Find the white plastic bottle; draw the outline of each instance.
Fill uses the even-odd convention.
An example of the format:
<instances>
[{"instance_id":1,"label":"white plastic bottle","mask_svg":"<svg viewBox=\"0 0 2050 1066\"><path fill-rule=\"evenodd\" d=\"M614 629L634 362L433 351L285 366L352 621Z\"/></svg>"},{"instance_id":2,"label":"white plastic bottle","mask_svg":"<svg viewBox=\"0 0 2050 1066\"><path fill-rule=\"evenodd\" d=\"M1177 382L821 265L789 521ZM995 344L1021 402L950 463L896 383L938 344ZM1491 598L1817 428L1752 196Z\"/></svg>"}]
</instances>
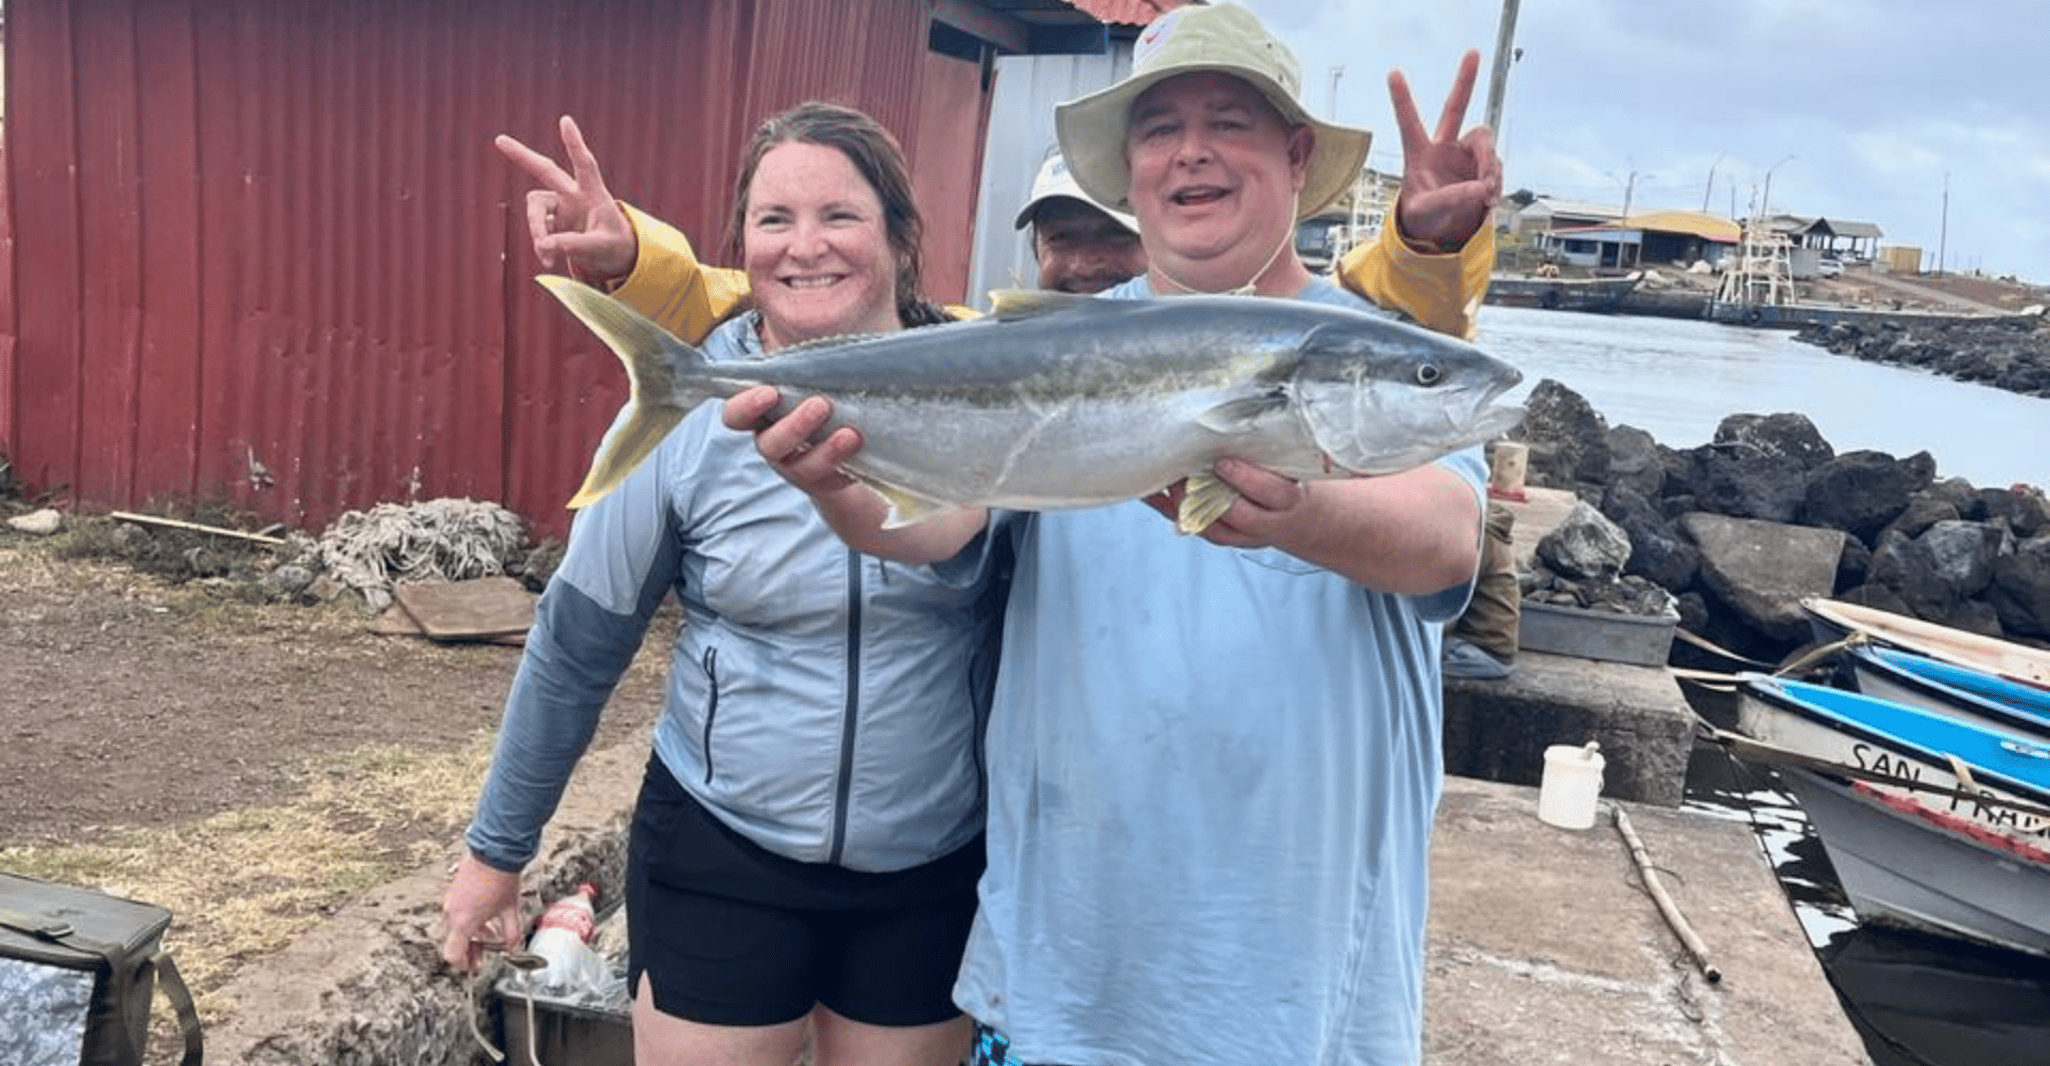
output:
<instances>
[{"instance_id":1,"label":"white plastic bottle","mask_svg":"<svg viewBox=\"0 0 2050 1066\"><path fill-rule=\"evenodd\" d=\"M597 887L587 882L579 885L576 891L552 904L540 918L528 945L529 951L547 960L548 966L529 975L530 986L534 991L567 998L600 994L606 969L603 960L591 946L596 934L594 903Z\"/></svg>"}]
</instances>

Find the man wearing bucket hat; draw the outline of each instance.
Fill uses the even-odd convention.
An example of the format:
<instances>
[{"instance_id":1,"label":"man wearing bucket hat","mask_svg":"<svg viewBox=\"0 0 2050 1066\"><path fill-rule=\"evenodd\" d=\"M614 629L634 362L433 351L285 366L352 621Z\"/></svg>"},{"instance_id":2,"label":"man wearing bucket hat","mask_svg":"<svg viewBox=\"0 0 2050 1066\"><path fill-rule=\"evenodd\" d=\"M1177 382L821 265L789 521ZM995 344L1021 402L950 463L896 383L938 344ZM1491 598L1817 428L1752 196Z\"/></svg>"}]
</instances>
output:
<instances>
[{"instance_id":1,"label":"man wearing bucket hat","mask_svg":"<svg viewBox=\"0 0 2050 1066\"><path fill-rule=\"evenodd\" d=\"M1071 178L1065 159L1056 152L1047 158L1038 171L1029 197L1016 216L1015 229L1031 228L1039 288L1078 294L1095 294L1144 272L1146 263L1135 220L1123 213L1110 211L1089 198Z\"/></svg>"},{"instance_id":2,"label":"man wearing bucket hat","mask_svg":"<svg viewBox=\"0 0 2050 1066\"><path fill-rule=\"evenodd\" d=\"M1216 468L1243 496L1203 537L1178 537L1145 507L945 516L919 525L882 531L883 502L836 471L861 441L845 428L808 447L830 406L814 397L764 428L774 391L762 388L728 402L727 425L757 428L757 445L858 550L915 563L949 558L980 533L1013 538L1016 563L988 737L989 859L955 1000L978 1021L977 1064L1414 1063L1420 1060L1428 840L1441 785L1439 627L1459 613L1471 589L1480 544L1484 470L1478 447L1402 475L1299 483L1235 459ZM1128 80L1059 109L1060 146L1082 191L1137 217L1150 269L1105 296L1150 299L1190 291L1232 291L1358 306L1362 301L1306 271L1293 249L1293 225L1337 196L1364 164L1366 133L1315 121L1301 108L1295 58L1241 7L1183 6L1143 30ZM1457 136L1479 57L1469 52L1437 133L1424 131L1399 75L1390 78L1405 149L1405 191L1378 253L1392 282L1441 271L1436 288L1410 285L1418 319L1458 322L1492 254L1486 218L1501 184L1486 131ZM1179 489L1147 502L1171 517Z\"/></svg>"}]
</instances>

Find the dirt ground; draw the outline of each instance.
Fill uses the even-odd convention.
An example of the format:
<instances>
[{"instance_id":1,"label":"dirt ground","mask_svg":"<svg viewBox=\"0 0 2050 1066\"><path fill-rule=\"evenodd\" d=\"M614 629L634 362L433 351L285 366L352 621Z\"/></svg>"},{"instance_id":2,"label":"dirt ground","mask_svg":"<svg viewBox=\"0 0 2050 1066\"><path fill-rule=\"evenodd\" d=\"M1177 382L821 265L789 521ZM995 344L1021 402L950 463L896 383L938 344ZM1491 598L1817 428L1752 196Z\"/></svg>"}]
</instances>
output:
<instances>
[{"instance_id":1,"label":"dirt ground","mask_svg":"<svg viewBox=\"0 0 2050 1066\"><path fill-rule=\"evenodd\" d=\"M0 869L92 887L166 906L175 914L169 945L206 1013L221 1007L208 993L359 893L449 853L474 801L520 649L484 644L445 645L367 632L368 613L352 595L320 605L254 602L247 582L224 578L173 584L122 562L66 556L67 535L35 536L0 527ZM615 697L594 748L643 736L659 704L663 618Z\"/></svg>"}]
</instances>

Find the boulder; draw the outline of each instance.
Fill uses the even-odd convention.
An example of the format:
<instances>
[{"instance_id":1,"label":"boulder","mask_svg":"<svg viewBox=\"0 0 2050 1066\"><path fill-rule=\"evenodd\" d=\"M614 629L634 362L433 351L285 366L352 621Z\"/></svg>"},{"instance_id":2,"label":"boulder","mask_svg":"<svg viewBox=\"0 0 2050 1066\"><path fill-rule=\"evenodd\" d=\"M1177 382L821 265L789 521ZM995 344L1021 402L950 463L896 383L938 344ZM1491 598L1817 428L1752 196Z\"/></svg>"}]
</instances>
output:
<instances>
[{"instance_id":1,"label":"boulder","mask_svg":"<svg viewBox=\"0 0 2050 1066\"><path fill-rule=\"evenodd\" d=\"M1523 423L1509 434L1510 439L1524 441L1529 447L1529 476L1531 483L1546 487L1571 488L1575 482L1603 483L1608 477L1609 458L1606 422L1583 397L1553 379L1542 379L1524 403L1526 414Z\"/></svg>"},{"instance_id":2,"label":"boulder","mask_svg":"<svg viewBox=\"0 0 2050 1066\"><path fill-rule=\"evenodd\" d=\"M1995 563L1993 580L1988 599L2004 631L2012 636L2050 640L2050 534L2017 543L2013 551L2000 557Z\"/></svg>"},{"instance_id":3,"label":"boulder","mask_svg":"<svg viewBox=\"0 0 2050 1066\"><path fill-rule=\"evenodd\" d=\"M1808 472L1804 489L1804 521L1810 524L1842 529L1871 546L1881 530L1909 508L1912 498L1932 482L1935 463L1925 451L1902 461L1878 451L1854 451L1828 460Z\"/></svg>"},{"instance_id":4,"label":"boulder","mask_svg":"<svg viewBox=\"0 0 2050 1066\"><path fill-rule=\"evenodd\" d=\"M1843 542L1843 531L1694 512L1680 518L1680 526L1701 553L1700 584L1714 599L1737 614L1746 625L1768 639L1786 647L1807 642L1811 626L1799 600L1806 597L1832 595Z\"/></svg>"},{"instance_id":5,"label":"boulder","mask_svg":"<svg viewBox=\"0 0 2050 1066\"><path fill-rule=\"evenodd\" d=\"M1957 520L1937 522L1920 535L1911 538L1899 532L1886 532L1874 550L1867 580L1894 589L1911 608L1910 614L1934 621L1954 614L1959 604L1983 591L1992 580L1995 560L2007 535L2004 527L1997 524Z\"/></svg>"},{"instance_id":6,"label":"boulder","mask_svg":"<svg viewBox=\"0 0 2050 1066\"><path fill-rule=\"evenodd\" d=\"M1584 501L1577 500L1566 516L1537 542L1535 549L1538 559L1554 572L1572 578L1614 578L1620 575L1631 554L1631 542L1622 529Z\"/></svg>"},{"instance_id":7,"label":"boulder","mask_svg":"<svg viewBox=\"0 0 2050 1066\"><path fill-rule=\"evenodd\" d=\"M1734 414L1726 417L1719 425L1711 442L1733 451L1789 460L1804 471L1816 468L1834 457L1834 450L1805 415L1794 413L1767 414Z\"/></svg>"}]
</instances>

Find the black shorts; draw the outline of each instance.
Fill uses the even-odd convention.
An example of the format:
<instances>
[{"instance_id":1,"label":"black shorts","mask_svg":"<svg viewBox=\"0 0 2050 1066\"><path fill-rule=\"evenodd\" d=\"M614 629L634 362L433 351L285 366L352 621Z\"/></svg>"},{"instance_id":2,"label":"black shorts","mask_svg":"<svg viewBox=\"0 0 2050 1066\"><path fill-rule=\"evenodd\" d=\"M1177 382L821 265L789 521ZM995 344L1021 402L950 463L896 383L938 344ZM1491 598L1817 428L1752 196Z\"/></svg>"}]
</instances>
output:
<instances>
[{"instance_id":1,"label":"black shorts","mask_svg":"<svg viewBox=\"0 0 2050 1066\"><path fill-rule=\"evenodd\" d=\"M626 890L630 987L637 996L642 973L652 975L654 1004L662 1013L701 1023L752 1026L779 1024L802 1018L818 1003L854 1021L883 1027L935 1024L960 1015L950 997L976 906L975 888L985 859L981 836L946 857L903 871L871 874L825 864L804 863L771 853L722 824L677 782L657 757L647 768L631 827Z\"/></svg>"}]
</instances>

